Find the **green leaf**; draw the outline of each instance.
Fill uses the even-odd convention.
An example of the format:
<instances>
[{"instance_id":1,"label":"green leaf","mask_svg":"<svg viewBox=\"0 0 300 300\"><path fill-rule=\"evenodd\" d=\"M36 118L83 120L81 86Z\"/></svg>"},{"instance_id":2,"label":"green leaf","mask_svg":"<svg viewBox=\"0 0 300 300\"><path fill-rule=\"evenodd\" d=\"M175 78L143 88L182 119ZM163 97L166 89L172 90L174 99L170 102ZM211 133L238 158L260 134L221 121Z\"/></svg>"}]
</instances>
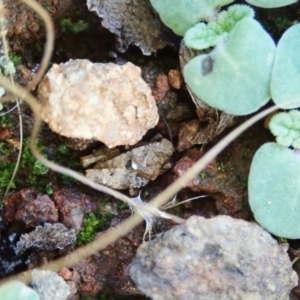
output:
<instances>
[{"instance_id":1,"label":"green leaf","mask_svg":"<svg viewBox=\"0 0 300 300\"><path fill-rule=\"evenodd\" d=\"M269 90L271 75L276 48L275 43L269 35L256 20L249 18L245 18L238 22L229 34L227 41L220 42L210 54L197 56L189 61L185 66L183 72L184 77L187 84L196 96L212 107L230 114L239 115L245 115L254 112L267 103L271 98Z\"/></svg>"},{"instance_id":2,"label":"green leaf","mask_svg":"<svg viewBox=\"0 0 300 300\"><path fill-rule=\"evenodd\" d=\"M196 24L201 21L214 19L216 15L217 9L222 6L232 3L235 0L168 0L150 0L153 7L158 13L163 23L174 31L178 35L183 36L188 29L192 27Z\"/></svg>"},{"instance_id":3,"label":"green leaf","mask_svg":"<svg viewBox=\"0 0 300 300\"><path fill-rule=\"evenodd\" d=\"M247 17L254 18L254 13L253 9L246 5L235 4L231 6L226 10L220 13L216 22L202 23L197 24L185 32L184 41L187 47L199 50L205 49L210 47L214 47L219 42L226 39L229 32L235 27L236 23Z\"/></svg>"},{"instance_id":4,"label":"green leaf","mask_svg":"<svg viewBox=\"0 0 300 300\"><path fill-rule=\"evenodd\" d=\"M249 203L255 218L260 225L273 234L278 236L292 239L296 239L300 238L300 224L299 220L300 214L300 191L299 187L300 177L300 155L299 151L295 151L284 147L275 143L267 143L259 148L254 157L251 165L248 184L249 198Z\"/></svg>"},{"instance_id":5,"label":"green leaf","mask_svg":"<svg viewBox=\"0 0 300 300\"><path fill-rule=\"evenodd\" d=\"M290 27L282 36L278 43L271 80L271 92L273 100L279 107L287 109L300 107L300 24L297 24Z\"/></svg>"},{"instance_id":6,"label":"green leaf","mask_svg":"<svg viewBox=\"0 0 300 300\"><path fill-rule=\"evenodd\" d=\"M26 300L39 300L40 298L36 291L35 291L31 288L27 286L22 282L18 281L8 281L0 287L0 299L7 300L21 300L19 299Z\"/></svg>"},{"instance_id":7,"label":"green leaf","mask_svg":"<svg viewBox=\"0 0 300 300\"><path fill-rule=\"evenodd\" d=\"M300 148L300 111L296 110L292 110L288 112L281 112L277 114L272 117L269 123L269 128L273 135L275 135L277 143L283 146L288 147Z\"/></svg>"},{"instance_id":8,"label":"green leaf","mask_svg":"<svg viewBox=\"0 0 300 300\"><path fill-rule=\"evenodd\" d=\"M4 88L0 86L0 97L2 97L5 93L5 92ZM0 103L0 110L4 109L3 108L3 105L1 101Z\"/></svg>"},{"instance_id":9,"label":"green leaf","mask_svg":"<svg viewBox=\"0 0 300 300\"><path fill-rule=\"evenodd\" d=\"M297 2L297 0L247 0L245 1L249 3L252 5L265 8L273 8L285 6L292 4Z\"/></svg>"}]
</instances>

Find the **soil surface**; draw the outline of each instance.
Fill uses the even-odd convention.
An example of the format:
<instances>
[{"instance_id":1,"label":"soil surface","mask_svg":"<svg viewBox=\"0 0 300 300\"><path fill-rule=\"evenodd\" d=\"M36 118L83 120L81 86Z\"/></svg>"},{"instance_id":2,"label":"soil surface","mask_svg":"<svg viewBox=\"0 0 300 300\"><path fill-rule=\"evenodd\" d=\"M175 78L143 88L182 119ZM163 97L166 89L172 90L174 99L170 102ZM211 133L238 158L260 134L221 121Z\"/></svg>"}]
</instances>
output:
<instances>
[{"instance_id":1,"label":"soil surface","mask_svg":"<svg viewBox=\"0 0 300 300\"><path fill-rule=\"evenodd\" d=\"M32 112L23 100L20 104L20 112L16 109L0 117L0 191L4 204L0 213L0 259L3 263L0 269L1 278L32 268L71 252L76 247L86 243L106 230L117 225L131 214L130 209L120 201L95 191L71 179L40 167L28 149L28 141L33 123ZM150 56L145 56L138 47L132 46L124 53L117 52L116 37L101 25L101 19L87 9L83 0L68 1L41 0L37 1L50 13L55 25L56 40L51 64L65 62L71 59L84 58L94 62L123 64L129 61L142 69L142 76L151 89L157 105L160 118L156 127L148 131L139 144L132 147L149 144L159 138L166 138L172 142L175 150L170 160L170 169L141 189L130 189L122 192L133 197L140 195L144 201L150 200L162 191L177 178L183 174L208 150L233 129L248 118L244 117L234 118L233 123L220 134L205 145L193 144L198 133L209 125L209 117L195 106L181 76L178 53L180 38L167 31L167 37L170 45ZM232 143L177 195L178 202L199 196L206 196L172 208L167 211L185 219L194 214L208 218L220 215L226 215L249 221L254 221L248 202L247 191L247 180L251 161L255 152L263 143L274 140L262 120L253 126ZM60 274L71 287L73 299L133 299L147 299L137 289L125 270L135 255L136 250L143 240L145 225L141 225L124 237L105 249L70 268L61 270ZM45 39L44 26L40 18L20 1L6 1L7 35L11 53L21 58L16 67L15 81L24 86L32 80L36 67L40 62ZM52 132L44 123L38 137L38 144L41 151L47 158L83 173L84 169L80 164L80 159L105 146L99 142L67 139ZM14 254L20 236L34 231L37 225L60 222L69 230L74 230L78 238L62 249L29 247L22 253ZM299 4L267 12L258 9L257 15L276 40L290 23L299 19L300 9ZM13 184L6 194L9 177L17 159L20 142L19 117L21 113L24 134L23 153L20 166ZM174 226L172 222L159 219L154 222L151 235L163 232ZM289 241L291 260L299 256L299 241ZM300 299L300 287L296 287L291 294L292 299ZM2 112L8 111L15 106L15 102L6 102ZM300 266L297 262L293 267L300 275ZM117 147L122 154L129 150L124 147ZM88 222L94 228L86 232ZM70 232L65 239L71 238Z\"/></svg>"}]
</instances>

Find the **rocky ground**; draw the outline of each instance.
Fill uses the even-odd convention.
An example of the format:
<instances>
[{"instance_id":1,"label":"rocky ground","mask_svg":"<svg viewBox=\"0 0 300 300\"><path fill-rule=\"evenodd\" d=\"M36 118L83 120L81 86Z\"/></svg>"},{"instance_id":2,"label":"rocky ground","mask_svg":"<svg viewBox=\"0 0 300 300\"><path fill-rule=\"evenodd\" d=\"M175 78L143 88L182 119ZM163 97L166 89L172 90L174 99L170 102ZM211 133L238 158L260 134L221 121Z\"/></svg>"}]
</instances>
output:
<instances>
[{"instance_id":1,"label":"rocky ground","mask_svg":"<svg viewBox=\"0 0 300 300\"><path fill-rule=\"evenodd\" d=\"M52 63L63 63L71 59L87 59L96 63L114 63L122 66L128 61L141 68L141 76L150 88L158 110L158 124L146 133L141 141L129 147L120 146L109 148L99 141L64 138L51 131L47 124L42 125L38 141L40 149L47 158L84 173L87 167L92 170L97 158L104 156L101 167L107 169L110 175L122 168L122 177L115 178L112 186L133 197L140 195L144 201L152 199L167 186L183 174L208 150L233 128L245 121L245 117L235 118L217 137L215 133L220 119L196 107L182 79L178 55L180 39L163 26L153 15L145 10L146 1L136 5L136 12L140 13L139 22L146 21L145 29L136 29L136 23L128 17L128 7L122 5L119 12L114 11L119 1L111 1L111 6L88 10L85 1L38 1L51 15L55 24L56 39ZM25 140L24 151L19 171L1 210L0 273L1 278L44 264L101 235L106 230L117 225L131 214L129 207L118 200L95 191L69 178L44 169L38 165L28 149L28 140L33 122L31 110L22 101L21 108ZM274 139L261 121L254 125L231 144L177 195L177 202L198 196L206 196L172 208L167 211L186 219L194 215L208 218L223 215L248 221L254 221L247 199L247 181L251 160L259 146ZM69 268L62 269L59 274L69 285L71 292L69 299L147 299L137 288L129 276L127 269L135 256L137 249L143 241L145 226L141 225L106 249ZM40 61L45 37L43 24L38 16L19 1L6 1L7 38L16 63L15 81L25 86L32 79L36 66ZM0 191L3 198L13 164L16 160L19 146L19 115L17 109L4 116L0 116ZM138 185L133 163L138 148L149 153L149 144L158 143L165 139L170 142L170 150L156 168L151 169L149 174L143 171L144 184ZM284 31L283 19L290 22L299 18L299 4L289 8L275 10L267 15L259 14L266 26L271 26L273 35L276 39ZM151 234L155 236L173 227L173 222L159 219L154 222ZM299 256L299 241L289 241L290 247L288 252L291 260ZM296 287L291 295L292 299L300 299L300 288ZM15 103L5 103L3 111L9 110ZM125 158L112 163L113 158L122 154ZM133 181L123 182L130 174L134 177ZM120 22L129 29L122 32ZM299 264L295 263L294 268L299 275ZM113 12L114 22L107 22ZM91 0L87 6L96 7ZM59 229L53 226L60 223ZM101 156L97 151L101 149Z\"/></svg>"}]
</instances>

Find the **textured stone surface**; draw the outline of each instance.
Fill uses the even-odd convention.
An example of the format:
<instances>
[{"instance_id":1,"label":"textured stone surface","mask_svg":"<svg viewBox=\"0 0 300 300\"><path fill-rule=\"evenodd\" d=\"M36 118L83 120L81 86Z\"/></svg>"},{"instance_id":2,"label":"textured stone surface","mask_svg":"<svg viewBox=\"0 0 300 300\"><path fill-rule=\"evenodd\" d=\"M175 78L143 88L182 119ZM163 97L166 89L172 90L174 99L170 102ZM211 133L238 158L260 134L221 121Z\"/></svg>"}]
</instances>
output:
<instances>
[{"instance_id":1,"label":"textured stone surface","mask_svg":"<svg viewBox=\"0 0 300 300\"><path fill-rule=\"evenodd\" d=\"M87 0L88 10L96 12L98 16L102 18L102 25L117 36L117 50L124 53L130 45L133 44L139 47L142 51L144 55L151 55L151 53L163 48L167 45L171 43L167 36L169 31L162 23L159 18L153 13L151 5L148 0Z\"/></svg>"},{"instance_id":2,"label":"textured stone surface","mask_svg":"<svg viewBox=\"0 0 300 300\"><path fill-rule=\"evenodd\" d=\"M78 271L79 280L77 281L77 288L82 297L93 297L97 294L117 295L115 299L145 299L136 297L142 293L137 289L126 271L126 268L133 258L138 246L141 244L143 238L144 226L140 225L125 236L121 238L103 250L79 262L73 266L73 273ZM111 228L113 228L119 224L125 216L125 215L122 217L118 216L112 219ZM96 237L96 239L105 233L103 232L99 232ZM128 211L126 217L130 216Z\"/></svg>"},{"instance_id":3,"label":"textured stone surface","mask_svg":"<svg viewBox=\"0 0 300 300\"><path fill-rule=\"evenodd\" d=\"M122 154L106 162L102 162L98 164L92 169L86 170L86 176L92 180L106 185L115 189L119 189L138 188L146 185L151 180L155 180L159 175L163 173L171 167L169 160L174 150L172 143L166 139L162 139L162 141L152 143L148 145L135 148L132 150Z\"/></svg>"},{"instance_id":4,"label":"textured stone surface","mask_svg":"<svg viewBox=\"0 0 300 300\"><path fill-rule=\"evenodd\" d=\"M220 214L229 215L238 218L246 219L246 220L251 218L251 213L247 199L247 191L246 186L242 185L240 176L242 173L232 165L222 163L213 160L196 176L192 180L187 183L185 187L195 192L208 194L209 195L216 199L216 206ZM203 154L202 149L192 148L185 153L185 156L178 160L173 169L173 171L178 179L185 174L200 158ZM235 172L232 172L233 168Z\"/></svg>"},{"instance_id":5,"label":"textured stone surface","mask_svg":"<svg viewBox=\"0 0 300 300\"><path fill-rule=\"evenodd\" d=\"M94 209L96 209L95 203L91 202L91 199L86 195L75 188L65 187L55 191L54 190L53 199L59 210L62 223L68 228L73 228L78 234L82 227L85 215L85 214L90 212Z\"/></svg>"},{"instance_id":6,"label":"textured stone surface","mask_svg":"<svg viewBox=\"0 0 300 300\"><path fill-rule=\"evenodd\" d=\"M76 234L74 229L67 229L63 224L59 223L51 224L45 222L44 226L37 226L35 230L29 234L25 234L21 235L20 239L16 246L18 252L23 252L27 249L32 248L49 251L57 249L62 249L71 244L75 242L76 238Z\"/></svg>"},{"instance_id":7,"label":"textured stone surface","mask_svg":"<svg viewBox=\"0 0 300 300\"><path fill-rule=\"evenodd\" d=\"M170 87L167 76L163 74L158 74L158 75L156 78L156 88L152 91L152 95L153 95L156 101L160 101L164 99L165 98L167 93L170 89Z\"/></svg>"},{"instance_id":8,"label":"textured stone surface","mask_svg":"<svg viewBox=\"0 0 300 300\"><path fill-rule=\"evenodd\" d=\"M49 223L56 223L58 220L58 212L53 201L49 197L48 195L45 195L39 192L34 188L25 188L7 198L4 205L5 209L5 218L10 222L19 221L24 223L27 228L34 227L41 224L39 220L41 218Z\"/></svg>"},{"instance_id":9,"label":"textured stone surface","mask_svg":"<svg viewBox=\"0 0 300 300\"><path fill-rule=\"evenodd\" d=\"M153 240L140 246L135 259L128 268L129 273L139 289L154 300L162 299L166 300L183 299L191 300L196 299L206 300L217 299L250 299L263 300L268 299L287 300L290 291L297 283L297 276L291 267L291 263L288 256L271 236L258 225L226 216L220 216L210 219L195 216L188 219L186 224L175 227L169 231L159 235Z\"/></svg>"},{"instance_id":10,"label":"textured stone surface","mask_svg":"<svg viewBox=\"0 0 300 300\"><path fill-rule=\"evenodd\" d=\"M201 127L201 122L198 120L192 120L190 121L181 123L180 126L178 137L178 151L183 151L190 148L194 146L193 140L194 142L194 140L198 134Z\"/></svg>"},{"instance_id":11,"label":"textured stone surface","mask_svg":"<svg viewBox=\"0 0 300 300\"><path fill-rule=\"evenodd\" d=\"M176 89L180 89L183 83L183 79L182 75L180 71L175 69L171 69L168 73L168 79L171 86Z\"/></svg>"},{"instance_id":12,"label":"textured stone surface","mask_svg":"<svg viewBox=\"0 0 300 300\"><path fill-rule=\"evenodd\" d=\"M130 63L121 66L111 63L104 64L98 63L91 63L88 59L81 60L70 60L59 65L55 64L44 77L38 89L38 96L42 103L41 115L44 121L48 123L52 130L66 137L88 139L96 139L104 143L109 147L120 145L132 145L138 142L148 130L157 124L158 118L157 108L149 87L141 77L141 69Z\"/></svg>"},{"instance_id":13,"label":"textured stone surface","mask_svg":"<svg viewBox=\"0 0 300 300\"><path fill-rule=\"evenodd\" d=\"M71 279L72 275L72 273L67 267L63 267L59 272L58 274L65 280L67 280Z\"/></svg>"},{"instance_id":14,"label":"textured stone surface","mask_svg":"<svg viewBox=\"0 0 300 300\"><path fill-rule=\"evenodd\" d=\"M70 292L70 288L68 284L56 273L52 271L48 270L39 270L35 269L31 272L33 288L39 295L41 300L66 300Z\"/></svg>"}]
</instances>

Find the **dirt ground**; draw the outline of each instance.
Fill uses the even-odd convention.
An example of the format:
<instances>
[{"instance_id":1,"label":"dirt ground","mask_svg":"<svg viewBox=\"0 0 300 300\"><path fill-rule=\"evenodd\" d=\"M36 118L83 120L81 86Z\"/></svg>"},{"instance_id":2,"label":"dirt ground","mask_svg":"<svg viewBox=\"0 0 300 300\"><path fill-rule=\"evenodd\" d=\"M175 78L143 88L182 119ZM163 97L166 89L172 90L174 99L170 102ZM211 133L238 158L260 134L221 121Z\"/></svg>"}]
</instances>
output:
<instances>
[{"instance_id":1,"label":"dirt ground","mask_svg":"<svg viewBox=\"0 0 300 300\"><path fill-rule=\"evenodd\" d=\"M93 62L124 64L129 61L142 68L142 76L151 89L157 105L160 118L156 127L148 131L139 145L150 143L159 136L171 141L175 150L170 159L171 168L143 188L122 191L131 197L140 195L144 201L152 199L183 173L233 128L245 121L247 117L236 117L221 134L209 140L207 144L193 144L197 134L210 126L211 118L195 106L181 78L178 52L181 39L167 30L164 36L169 45L147 57L137 46L130 45L125 53L118 51L118 42L115 35L101 25L101 18L88 10L83 0L67 1L40 0L39 2L48 12L54 21L56 37L54 50L51 64L65 62L71 59L88 59ZM1 241L0 246L0 260L4 262L0 269L1 278L32 268L68 253L78 245L78 240L61 250L28 248L25 252L15 256L15 245L21 235L32 232L36 226L48 223L62 222L68 229L74 229L77 235L86 227L85 221L93 212L102 222L96 224L94 235L118 224L131 214L130 209L120 201L91 189L77 182L51 171L36 173L32 170L36 160L30 156L28 146L11 191L5 199L0 218ZM198 175L197 180L181 190L177 197L180 202L190 198L203 195L207 196L173 208L167 211L185 219L192 215L197 215L209 218L222 214L249 221L254 221L247 199L247 182L251 160L255 152L263 143L274 140L262 121L250 128L228 147ZM132 260L138 247L142 243L145 225L141 225L129 234L107 248L79 263L61 274L74 290L73 299L146 299L136 288L126 272L126 267ZM20 58L15 76L15 81L24 86L34 77L34 70L40 62L45 39L44 26L39 17L20 1L5 1L5 15L7 22L7 36L11 53ZM84 169L80 164L80 158L104 146L101 142L70 140L59 136L51 131L47 124L43 124L39 136L40 149L47 158L84 173ZM20 135L19 130L19 114L16 109L0 118L0 169L3 174L17 159ZM278 39L289 23L299 19L300 10L299 4L289 8L277 9L267 13L259 9L257 16L270 31L274 38ZM29 137L33 125L32 112L23 101L20 105L23 119L23 128L25 140ZM171 222L159 219L153 224L152 235L168 230L175 225ZM291 247L289 253L291 260L298 256L299 241L289 241ZM3 199L6 188L7 179L0 178L0 192ZM300 299L300 290L296 286L291 299ZM40 196L50 202L47 208L41 207L46 202L39 202ZM9 110L15 103L6 103L3 111ZM126 147L117 147L122 154L127 151ZM294 269L300 274L299 264L295 264ZM82 233L82 244L87 243Z\"/></svg>"}]
</instances>

